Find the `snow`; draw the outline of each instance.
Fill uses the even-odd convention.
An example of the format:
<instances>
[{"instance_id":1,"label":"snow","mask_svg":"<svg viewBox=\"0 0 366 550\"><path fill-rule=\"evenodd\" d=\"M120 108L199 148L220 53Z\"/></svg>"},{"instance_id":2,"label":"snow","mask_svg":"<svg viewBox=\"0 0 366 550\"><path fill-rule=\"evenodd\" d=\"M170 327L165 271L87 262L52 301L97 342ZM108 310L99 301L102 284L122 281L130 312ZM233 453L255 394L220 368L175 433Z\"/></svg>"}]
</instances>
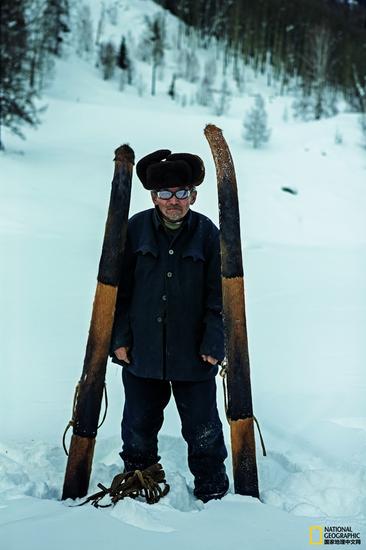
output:
<instances>
[{"instance_id":1,"label":"snow","mask_svg":"<svg viewBox=\"0 0 366 550\"><path fill-rule=\"evenodd\" d=\"M0 268L0 354L1 367L0 410L2 425L0 440L0 550L72 550L80 547L117 549L123 546L141 548L238 548L296 550L308 548L310 525L349 525L361 533L363 548L366 535L366 412L365 408L366 310L366 159L355 114L344 112L330 119L305 123L283 119L284 107L292 105L290 96L280 97L259 78L247 77L245 95L234 97L228 115L216 118L208 109L195 105L183 108L165 95L170 79L168 72L159 84L157 97L139 97L131 87L120 93L116 82L104 82L93 65L72 55L57 63L56 76L42 101L48 105L39 130L28 130L26 143L6 134L7 151L0 156L0 239L3 261ZM268 457L257 447L261 501L230 492L222 501L203 504L192 496L193 480L186 463L186 446L181 437L179 420L173 401L169 404L159 441L161 457L172 491L155 506L129 499L102 511L89 506L71 509L72 501L60 502L66 459L61 446L62 432L71 415L72 394L82 368L113 170L113 150L128 141L138 158L158 148L195 152L205 160L207 175L193 207L218 223L214 164L202 130L209 121L221 127L235 160L241 215L247 315L254 408L264 436ZM107 381L110 402L107 419L98 435L90 491L100 482L107 485L121 468L119 426L123 402L120 367L109 363ZM253 105L253 94L259 92L264 96L272 135L264 149L253 150L241 138L243 114ZM120 16L137 38L145 15L162 10L147 0L135 0L129 3L119 2ZM131 215L152 205L150 197L135 176L131 202ZM221 381L218 376L218 401L228 449L230 436L223 409ZM118 27L105 29L106 36L119 37ZM296 197L280 190L286 186L297 189ZM100 3L90 2L96 21ZM333 142L337 130L343 135L343 144ZM175 20L169 15L169 28L174 30ZM231 457L226 462L231 477Z\"/></svg>"}]
</instances>

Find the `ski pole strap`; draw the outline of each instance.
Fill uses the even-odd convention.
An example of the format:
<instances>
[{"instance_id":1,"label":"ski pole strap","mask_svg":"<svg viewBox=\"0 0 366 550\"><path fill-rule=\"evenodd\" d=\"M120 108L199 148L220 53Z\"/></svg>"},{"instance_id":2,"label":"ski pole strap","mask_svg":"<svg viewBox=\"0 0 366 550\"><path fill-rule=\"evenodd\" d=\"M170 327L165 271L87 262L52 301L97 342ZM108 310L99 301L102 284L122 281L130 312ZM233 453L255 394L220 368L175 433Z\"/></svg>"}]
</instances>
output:
<instances>
[{"instance_id":1,"label":"ski pole strap","mask_svg":"<svg viewBox=\"0 0 366 550\"><path fill-rule=\"evenodd\" d=\"M222 377L223 385L224 402L225 412L226 418L230 426L230 418L228 412L227 388L227 374L228 368L227 370L228 363L226 357L220 362L217 363L221 368L219 372L220 376ZM263 456L267 456L266 450L263 437L261 431L257 418L253 414L253 419L257 427L260 439L262 450Z\"/></svg>"},{"instance_id":2,"label":"ski pole strap","mask_svg":"<svg viewBox=\"0 0 366 550\"><path fill-rule=\"evenodd\" d=\"M72 418L68 423L63 434L62 442L64 451L67 456L69 454L67 450L66 443L66 436L69 429L74 426L75 422L77 402L81 385L81 381L79 381L75 389L72 408ZM107 415L108 405L108 396L107 392L106 383L104 383L103 389L103 393L105 405L104 413L101 421L97 428L98 430L102 426L105 420Z\"/></svg>"}]
</instances>

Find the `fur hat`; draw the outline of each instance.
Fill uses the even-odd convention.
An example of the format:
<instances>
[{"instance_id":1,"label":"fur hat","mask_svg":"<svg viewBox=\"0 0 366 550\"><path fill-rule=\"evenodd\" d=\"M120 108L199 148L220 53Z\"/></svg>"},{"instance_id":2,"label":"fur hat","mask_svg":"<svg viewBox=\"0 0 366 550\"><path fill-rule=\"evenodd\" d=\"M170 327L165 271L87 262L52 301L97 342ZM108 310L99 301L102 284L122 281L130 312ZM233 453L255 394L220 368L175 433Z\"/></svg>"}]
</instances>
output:
<instances>
[{"instance_id":1,"label":"fur hat","mask_svg":"<svg viewBox=\"0 0 366 550\"><path fill-rule=\"evenodd\" d=\"M171 154L171 150L158 150L142 158L136 165L136 172L146 190L157 190L170 187L191 186L197 186L201 184L205 175L205 170L203 161L199 156L188 153L177 153Z\"/></svg>"}]
</instances>

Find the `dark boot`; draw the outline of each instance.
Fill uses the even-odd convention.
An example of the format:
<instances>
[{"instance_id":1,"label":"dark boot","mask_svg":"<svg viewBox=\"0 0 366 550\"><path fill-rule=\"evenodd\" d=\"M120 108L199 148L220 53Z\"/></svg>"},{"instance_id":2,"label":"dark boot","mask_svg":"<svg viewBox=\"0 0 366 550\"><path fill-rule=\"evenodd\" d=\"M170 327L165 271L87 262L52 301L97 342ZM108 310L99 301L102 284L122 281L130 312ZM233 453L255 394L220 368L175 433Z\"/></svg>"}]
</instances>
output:
<instances>
[{"instance_id":1,"label":"dark boot","mask_svg":"<svg viewBox=\"0 0 366 550\"><path fill-rule=\"evenodd\" d=\"M229 487L229 481L228 477L225 473L214 476L209 479L195 478L195 484L194 495L200 500L205 503L211 500L216 499L220 499L225 496L228 491Z\"/></svg>"}]
</instances>

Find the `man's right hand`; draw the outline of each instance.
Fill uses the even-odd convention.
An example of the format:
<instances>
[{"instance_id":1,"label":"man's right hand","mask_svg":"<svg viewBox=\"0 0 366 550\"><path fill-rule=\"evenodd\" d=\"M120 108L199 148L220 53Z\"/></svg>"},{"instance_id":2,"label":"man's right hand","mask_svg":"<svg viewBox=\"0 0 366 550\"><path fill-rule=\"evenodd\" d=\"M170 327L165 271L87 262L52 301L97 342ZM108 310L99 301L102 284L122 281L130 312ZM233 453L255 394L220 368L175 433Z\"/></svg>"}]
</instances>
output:
<instances>
[{"instance_id":1,"label":"man's right hand","mask_svg":"<svg viewBox=\"0 0 366 550\"><path fill-rule=\"evenodd\" d=\"M130 361L128 358L127 353L129 349L129 347L120 347L115 350L114 349L114 353L119 360L128 363L130 363Z\"/></svg>"}]
</instances>

